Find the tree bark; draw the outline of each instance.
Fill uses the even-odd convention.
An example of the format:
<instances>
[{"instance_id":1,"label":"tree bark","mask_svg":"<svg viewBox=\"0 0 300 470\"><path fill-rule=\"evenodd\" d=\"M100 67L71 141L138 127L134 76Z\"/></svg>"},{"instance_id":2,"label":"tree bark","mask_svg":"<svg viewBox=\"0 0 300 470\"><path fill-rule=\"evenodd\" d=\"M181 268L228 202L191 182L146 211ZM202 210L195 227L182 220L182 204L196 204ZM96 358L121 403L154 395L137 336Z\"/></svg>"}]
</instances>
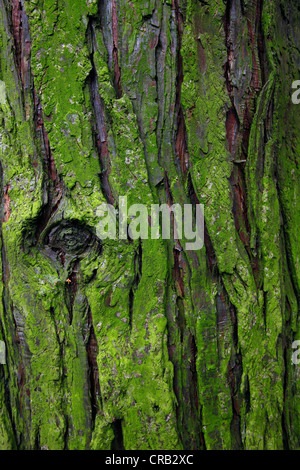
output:
<instances>
[{"instance_id":1,"label":"tree bark","mask_svg":"<svg viewBox=\"0 0 300 470\"><path fill-rule=\"evenodd\" d=\"M0 148L2 205L0 338L6 345L6 364L0 365L0 449L92 449L135 450L300 449L299 394L299 367L291 361L293 341L299 340L299 224L300 220L299 109L292 101L292 83L299 78L299 6L297 0L162 0L0 0ZM179 240L102 240L97 236L98 208L105 202L119 210L119 196L127 196L128 204L205 204L205 237L203 249L189 252Z\"/></svg>"}]
</instances>

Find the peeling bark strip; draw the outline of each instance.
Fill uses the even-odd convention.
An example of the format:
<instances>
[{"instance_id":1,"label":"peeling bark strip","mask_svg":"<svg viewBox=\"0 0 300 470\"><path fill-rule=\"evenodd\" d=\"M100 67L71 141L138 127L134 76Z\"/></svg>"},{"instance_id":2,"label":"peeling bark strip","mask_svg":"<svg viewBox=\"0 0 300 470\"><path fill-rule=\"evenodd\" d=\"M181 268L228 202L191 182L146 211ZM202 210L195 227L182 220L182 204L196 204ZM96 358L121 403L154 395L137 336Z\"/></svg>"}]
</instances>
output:
<instances>
[{"instance_id":1,"label":"peeling bark strip","mask_svg":"<svg viewBox=\"0 0 300 470\"><path fill-rule=\"evenodd\" d=\"M101 393L99 379L99 370L97 360L99 350L94 328L93 324L92 315L89 307L88 316L88 323L90 331L89 339L87 345L87 349L89 369L89 373L90 389L91 397L92 419L92 426L94 431L96 416L99 410L100 406L102 402L101 397Z\"/></svg>"},{"instance_id":2,"label":"peeling bark strip","mask_svg":"<svg viewBox=\"0 0 300 470\"><path fill-rule=\"evenodd\" d=\"M0 449L187 450L296 449L300 447L299 374L290 357L293 341L299 339L299 207L300 195L298 110L291 100L291 85L299 75L299 10L294 0L213 1L103 0L61 1L0 0L0 112L2 299L0 307L0 338L7 346L7 364L0 369ZM191 252L175 240L141 240L138 244L125 235L123 240L104 240L97 238L98 210L105 200L113 205L126 195L131 205L206 203L205 249Z\"/></svg>"},{"instance_id":3,"label":"peeling bark strip","mask_svg":"<svg viewBox=\"0 0 300 470\"><path fill-rule=\"evenodd\" d=\"M44 159L45 164L48 169L48 174L50 179L55 185L57 191L59 186L58 181L58 177L54 159L50 148L50 144L47 132L46 131L44 123L43 112L40 100L37 94L35 89L33 89L33 93L35 112L35 120L36 130L40 138L41 142L42 152Z\"/></svg>"},{"instance_id":4,"label":"peeling bark strip","mask_svg":"<svg viewBox=\"0 0 300 470\"><path fill-rule=\"evenodd\" d=\"M251 227L249 222L247 200L246 194L247 190L245 178L245 166L248 156L250 132L255 110L255 102L261 89L261 83L257 58L259 54L262 60L263 55L258 49L263 47L263 34L261 30L262 0L257 0L249 9L246 20L252 55L252 65L250 87L243 96L238 96L239 91L234 87L235 74L239 73L236 69L239 47L237 30L242 28L245 12L239 17L238 12L242 13L243 7L240 11L236 0L227 1L224 24L228 61L225 67L225 76L227 89L232 105L226 116L226 134L229 150L234 166L230 179L233 197L233 213L236 229L249 257L257 287L259 283L258 260L250 250ZM260 62L263 77L265 75L263 62ZM240 111L238 115L236 105Z\"/></svg>"},{"instance_id":5,"label":"peeling bark strip","mask_svg":"<svg viewBox=\"0 0 300 470\"><path fill-rule=\"evenodd\" d=\"M224 336L224 331L231 322L232 333L231 334L231 358L228 364L228 373L227 377L232 403L232 419L230 428L232 440L232 449L236 450L240 450L244 448L241 433L240 407L243 402L240 389L242 374L242 356L239 351L238 322L237 313L234 305L230 302L229 297L222 280L222 275L219 270L215 252L208 231L206 223L204 240L206 251L207 261L210 274L219 287L219 293L216 299L217 317L217 328L218 338ZM195 191L191 180L189 180L189 191L190 197L194 204L200 204ZM204 446L205 444L205 438L203 434ZM203 422L203 417L200 421Z\"/></svg>"},{"instance_id":6,"label":"peeling bark strip","mask_svg":"<svg viewBox=\"0 0 300 470\"><path fill-rule=\"evenodd\" d=\"M12 12L13 34L16 51L15 56L17 67L21 74L22 83L24 84L24 76L22 64L22 56L23 34L23 25L22 21L23 11L22 2L18 0L12 0Z\"/></svg>"},{"instance_id":7,"label":"peeling bark strip","mask_svg":"<svg viewBox=\"0 0 300 470\"><path fill-rule=\"evenodd\" d=\"M15 60L16 66L22 85L22 91L24 103L24 114L26 115L26 119L29 119L29 108L30 106L28 100L31 93L32 83L32 78L30 62L31 46L30 32L28 18L24 10L24 5L22 0L11 0L12 14L11 13L12 29L12 34L14 42L15 52L14 58Z\"/></svg>"},{"instance_id":8,"label":"peeling bark strip","mask_svg":"<svg viewBox=\"0 0 300 470\"><path fill-rule=\"evenodd\" d=\"M102 169L101 175L100 175L103 192L105 195L106 199L109 204L113 205L114 199L110 187L108 177L109 171L108 167L109 163L108 159L109 155L107 144L107 139L104 121L104 116L100 97L98 92L98 88L96 74L94 70L91 74L91 88L92 100L94 108L96 123L96 145L99 157L99 161Z\"/></svg>"},{"instance_id":9,"label":"peeling bark strip","mask_svg":"<svg viewBox=\"0 0 300 470\"><path fill-rule=\"evenodd\" d=\"M116 92L118 98L122 98L121 72L119 64L118 51L118 25L117 6L117 2L116 0L112 0L112 16L113 38L113 46L114 68L114 84Z\"/></svg>"},{"instance_id":10,"label":"peeling bark strip","mask_svg":"<svg viewBox=\"0 0 300 470\"><path fill-rule=\"evenodd\" d=\"M176 127L176 136L175 149L176 155L180 162L181 170L185 179L187 174L189 164L189 158L187 146L186 141L186 129L184 116L181 103L181 89L183 81L183 67L181 51L182 46L183 24L183 18L182 14L180 10L180 5L178 0L172 0L172 8L174 8L178 31L178 40L177 63L177 74L176 97L175 110L177 118Z\"/></svg>"},{"instance_id":11,"label":"peeling bark strip","mask_svg":"<svg viewBox=\"0 0 300 470\"><path fill-rule=\"evenodd\" d=\"M33 106L34 123L37 137L40 145L44 164L47 171L47 178L51 183L50 185L46 183L47 201L42 211L39 223L36 232L36 240L38 240L43 230L45 229L50 218L57 210L61 201L63 193L63 186L58 176L53 155L51 151L49 139L45 127L42 107L40 99L36 91L32 74L31 65L31 42L28 17L25 12L22 0L12 0L12 30L16 52L15 56L17 69L21 80L27 120L29 116L29 107ZM33 166L37 165L36 160L32 161Z\"/></svg>"},{"instance_id":12,"label":"peeling bark strip","mask_svg":"<svg viewBox=\"0 0 300 470\"><path fill-rule=\"evenodd\" d=\"M91 19L88 26L88 38L91 42L91 59L92 69L88 78L94 115L94 130L96 142L96 148L98 153L101 170L101 174L100 176L103 193L108 203L112 205L114 204L114 198L112 194L109 182L109 166L110 168L109 154L107 140L107 135L103 105L98 89L98 79L93 57L96 46L95 34L94 29L96 25L95 21Z\"/></svg>"}]
</instances>

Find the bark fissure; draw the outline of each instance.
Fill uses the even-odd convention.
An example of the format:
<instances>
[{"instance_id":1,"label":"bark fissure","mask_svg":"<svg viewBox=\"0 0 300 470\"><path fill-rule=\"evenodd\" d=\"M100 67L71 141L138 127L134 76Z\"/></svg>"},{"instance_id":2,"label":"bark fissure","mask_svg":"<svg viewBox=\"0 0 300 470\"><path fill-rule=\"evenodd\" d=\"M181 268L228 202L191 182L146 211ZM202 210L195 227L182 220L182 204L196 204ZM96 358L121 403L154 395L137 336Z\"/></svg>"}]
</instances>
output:
<instances>
[{"instance_id":1,"label":"bark fissure","mask_svg":"<svg viewBox=\"0 0 300 470\"><path fill-rule=\"evenodd\" d=\"M248 255L257 289L261 287L258 255L250 249L251 229L248 213L247 190L245 171L245 167L248 157L248 153L250 133L256 106L255 103L260 91L265 83L265 77L263 57L262 51L260 54L260 66L262 78L259 76L257 60L258 51L258 47L263 48L264 40L261 24L262 6L262 0L257 0L250 8L250 12L247 12L252 18L247 17L247 25L252 53L252 59L253 67L251 73L251 77L250 88L243 97L239 105L242 110L242 121L236 109L236 104L239 100L238 95L239 91L232 81L235 66L238 35L236 31L238 22L242 22L241 18L237 19L237 2L233 0L227 2L224 23L225 35L228 61L225 65L225 77L227 90L233 107L227 112L226 125L226 132L230 155L234 165L232 173L230 177L230 183L232 188L233 206L233 212L236 229ZM254 27L257 34L253 31L252 20L254 14ZM259 37L256 42L255 37Z\"/></svg>"},{"instance_id":2,"label":"bark fissure","mask_svg":"<svg viewBox=\"0 0 300 470\"><path fill-rule=\"evenodd\" d=\"M95 427L95 422L97 414L102 406L102 399L100 387L99 376L99 369L98 365L97 358L99 351L98 343L93 324L91 309L89 307L88 312L88 327L90 331L89 336L86 348L88 357L90 390L92 421L92 432Z\"/></svg>"},{"instance_id":3,"label":"bark fissure","mask_svg":"<svg viewBox=\"0 0 300 470\"><path fill-rule=\"evenodd\" d=\"M189 166L189 158L186 139L186 129L185 120L181 103L181 89L183 81L183 61L181 53L183 30L184 26L183 17L178 0L173 0L173 9L174 7L177 26L177 36L178 40L177 55L177 79L176 88L175 111L176 120L175 125L176 133L174 137L175 145L175 157L179 160L181 172L185 180L186 178Z\"/></svg>"},{"instance_id":4,"label":"bark fissure","mask_svg":"<svg viewBox=\"0 0 300 470\"><path fill-rule=\"evenodd\" d=\"M129 325L130 331L132 328L133 317L134 307L134 299L136 290L137 290L141 280L143 274L142 269L142 262L143 254L142 241L140 238L139 241L138 247L135 253L134 262L134 277L132 285L129 292Z\"/></svg>"},{"instance_id":5,"label":"bark fissure","mask_svg":"<svg viewBox=\"0 0 300 470\"><path fill-rule=\"evenodd\" d=\"M117 2L116 0L112 0L112 17L113 39L113 47L114 69L114 85L116 92L117 98L121 98L122 96L121 72L120 65L119 66L118 48L118 21Z\"/></svg>"},{"instance_id":6,"label":"bark fissure","mask_svg":"<svg viewBox=\"0 0 300 470\"><path fill-rule=\"evenodd\" d=\"M111 444L111 450L117 451L121 451L124 450L123 436L122 427L122 420L118 419L116 419L112 424L112 426L114 434L114 438Z\"/></svg>"},{"instance_id":7,"label":"bark fissure","mask_svg":"<svg viewBox=\"0 0 300 470\"><path fill-rule=\"evenodd\" d=\"M26 117L28 119L30 107L33 107L33 117L37 139L40 145L41 154L46 171L45 174L45 188L44 205L38 218L33 224L35 227L35 233L31 230L32 234L27 236L37 242L51 217L56 212L63 197L63 185L58 175L53 157L47 132L45 128L43 113L41 102L34 85L34 79L32 75L31 64L31 44L30 31L28 17L24 10L23 1L13 0L12 17L12 34L14 39L15 49L15 58L16 66L22 85L22 93ZM34 158L31 164L36 167L37 163Z\"/></svg>"},{"instance_id":8,"label":"bark fissure","mask_svg":"<svg viewBox=\"0 0 300 470\"><path fill-rule=\"evenodd\" d=\"M100 179L102 190L107 202L112 205L114 204L114 199L109 182L110 164L105 121L104 107L99 92L98 80L96 68L94 62L94 55L96 48L95 28L97 27L97 21L93 19L90 19L87 31L87 39L91 48L91 54L90 59L92 67L91 71L87 80L90 90L92 107L94 116L93 125L93 129L95 140L95 144L98 154L101 171L100 175Z\"/></svg>"}]
</instances>

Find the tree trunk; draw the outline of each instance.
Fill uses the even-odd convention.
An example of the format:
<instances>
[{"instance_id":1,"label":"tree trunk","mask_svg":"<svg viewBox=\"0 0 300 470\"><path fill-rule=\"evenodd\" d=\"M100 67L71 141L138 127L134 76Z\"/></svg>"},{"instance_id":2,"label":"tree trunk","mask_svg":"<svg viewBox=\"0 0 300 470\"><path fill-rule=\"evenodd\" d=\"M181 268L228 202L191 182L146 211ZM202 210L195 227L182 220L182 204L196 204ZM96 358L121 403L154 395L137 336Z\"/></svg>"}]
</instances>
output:
<instances>
[{"instance_id":1,"label":"tree trunk","mask_svg":"<svg viewBox=\"0 0 300 470\"><path fill-rule=\"evenodd\" d=\"M292 83L299 78L299 6L297 0L131 0L0 0L0 147L2 206L1 240L2 258L0 337L6 348L6 364L0 365L0 449L102 449L125 450L300 449L299 394L300 390L299 367L291 361L294 341L300 339L299 320L300 259L299 254L300 193L299 176L299 108L292 102ZM127 196L128 204L205 204L205 236L203 249L189 252L182 242L174 240L99 239L97 232L99 206L107 202L119 210L120 196Z\"/></svg>"}]
</instances>

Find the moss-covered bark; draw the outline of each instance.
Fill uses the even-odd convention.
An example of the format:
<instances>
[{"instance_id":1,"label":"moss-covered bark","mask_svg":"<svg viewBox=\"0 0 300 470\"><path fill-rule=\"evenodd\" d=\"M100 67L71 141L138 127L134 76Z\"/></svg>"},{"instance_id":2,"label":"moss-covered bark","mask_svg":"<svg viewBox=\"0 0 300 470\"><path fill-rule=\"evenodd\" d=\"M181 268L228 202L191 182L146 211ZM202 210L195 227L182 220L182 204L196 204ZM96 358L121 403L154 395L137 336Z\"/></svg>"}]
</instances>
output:
<instances>
[{"instance_id":1,"label":"moss-covered bark","mask_svg":"<svg viewBox=\"0 0 300 470\"><path fill-rule=\"evenodd\" d=\"M0 449L203 449L300 449L299 394L299 366L292 364L292 342L299 339L299 225L300 221L299 134L299 108L291 102L293 80L299 79L299 7L296 0L209 0L0 0L0 146L2 202L0 339L6 343L7 363L0 366ZM172 240L101 240L97 238L98 208L106 201L118 210L119 196L127 195L129 205L137 203L202 203L205 207L205 245L201 251L186 251L184 245Z\"/></svg>"}]
</instances>

